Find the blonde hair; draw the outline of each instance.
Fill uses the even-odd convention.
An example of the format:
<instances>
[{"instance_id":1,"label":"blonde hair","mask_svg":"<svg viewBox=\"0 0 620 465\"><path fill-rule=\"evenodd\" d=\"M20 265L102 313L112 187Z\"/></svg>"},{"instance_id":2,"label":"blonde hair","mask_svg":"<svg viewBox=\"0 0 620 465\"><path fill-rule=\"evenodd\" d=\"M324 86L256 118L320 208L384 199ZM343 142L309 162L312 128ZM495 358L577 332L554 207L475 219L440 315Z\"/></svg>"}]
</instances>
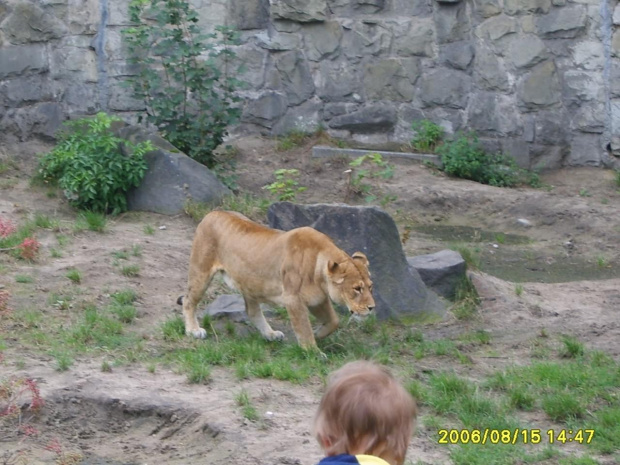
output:
<instances>
[{"instance_id":1,"label":"blonde hair","mask_svg":"<svg viewBox=\"0 0 620 465\"><path fill-rule=\"evenodd\" d=\"M347 364L332 374L328 381L327 389L321 401L314 423L315 436L328 456L348 453L353 455L362 454L378 456L395 465L403 464L417 414L415 402L411 396L386 368L370 362L359 361Z\"/></svg>"}]
</instances>

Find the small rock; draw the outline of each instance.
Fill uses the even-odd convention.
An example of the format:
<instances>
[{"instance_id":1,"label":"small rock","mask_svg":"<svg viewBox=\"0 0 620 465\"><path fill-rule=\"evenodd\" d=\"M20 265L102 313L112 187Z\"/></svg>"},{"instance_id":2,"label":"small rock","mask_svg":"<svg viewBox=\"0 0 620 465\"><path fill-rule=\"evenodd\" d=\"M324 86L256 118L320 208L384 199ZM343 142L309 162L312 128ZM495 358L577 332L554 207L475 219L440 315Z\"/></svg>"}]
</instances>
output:
<instances>
[{"instance_id":1,"label":"small rock","mask_svg":"<svg viewBox=\"0 0 620 465\"><path fill-rule=\"evenodd\" d=\"M517 220L517 222L518 224L526 228L532 227L532 223L528 220L523 218L521 218Z\"/></svg>"},{"instance_id":2,"label":"small rock","mask_svg":"<svg viewBox=\"0 0 620 465\"><path fill-rule=\"evenodd\" d=\"M165 230L167 229L165 225L161 226L157 229L161 230Z\"/></svg>"}]
</instances>

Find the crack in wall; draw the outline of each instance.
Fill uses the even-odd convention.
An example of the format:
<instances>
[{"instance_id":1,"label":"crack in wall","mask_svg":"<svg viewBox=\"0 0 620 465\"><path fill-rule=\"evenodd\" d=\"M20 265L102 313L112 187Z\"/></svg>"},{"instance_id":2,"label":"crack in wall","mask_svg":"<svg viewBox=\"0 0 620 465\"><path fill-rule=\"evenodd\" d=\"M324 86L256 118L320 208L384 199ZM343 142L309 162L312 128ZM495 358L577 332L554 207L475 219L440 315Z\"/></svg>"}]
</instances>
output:
<instances>
[{"instance_id":1,"label":"crack in wall","mask_svg":"<svg viewBox=\"0 0 620 465\"><path fill-rule=\"evenodd\" d=\"M95 39L95 48L97 60L98 86L98 92L99 106L100 110L107 111L108 109L109 93L108 76L106 62L107 64L107 59L105 51L106 35L106 31L109 13L108 0L99 0L101 15L100 23L97 35Z\"/></svg>"}]
</instances>

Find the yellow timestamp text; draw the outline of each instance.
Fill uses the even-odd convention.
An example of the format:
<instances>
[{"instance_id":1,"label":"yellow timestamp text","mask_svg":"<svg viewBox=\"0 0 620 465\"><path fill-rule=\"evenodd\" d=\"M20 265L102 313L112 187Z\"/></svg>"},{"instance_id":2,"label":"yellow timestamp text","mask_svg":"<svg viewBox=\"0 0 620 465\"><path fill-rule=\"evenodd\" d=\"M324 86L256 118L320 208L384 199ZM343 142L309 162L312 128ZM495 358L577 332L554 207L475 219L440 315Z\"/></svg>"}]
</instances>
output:
<instances>
[{"instance_id":1,"label":"yellow timestamp text","mask_svg":"<svg viewBox=\"0 0 620 465\"><path fill-rule=\"evenodd\" d=\"M524 429L520 428L510 429L494 429L486 428L484 429L442 429L438 430L439 439L438 444L509 444L513 445L520 444L538 444L543 443L554 444L558 443L562 444L569 443L590 444L594 437L595 433L595 429L562 429L558 430L550 429L545 430L537 429Z\"/></svg>"}]
</instances>

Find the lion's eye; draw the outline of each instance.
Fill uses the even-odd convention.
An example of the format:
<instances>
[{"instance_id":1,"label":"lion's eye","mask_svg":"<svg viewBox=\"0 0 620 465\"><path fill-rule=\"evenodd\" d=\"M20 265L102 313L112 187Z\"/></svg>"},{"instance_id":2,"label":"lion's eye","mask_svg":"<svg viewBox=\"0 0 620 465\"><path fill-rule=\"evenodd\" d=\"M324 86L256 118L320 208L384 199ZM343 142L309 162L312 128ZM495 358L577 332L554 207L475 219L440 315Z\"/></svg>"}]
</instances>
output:
<instances>
[{"instance_id":1,"label":"lion's eye","mask_svg":"<svg viewBox=\"0 0 620 465\"><path fill-rule=\"evenodd\" d=\"M362 291L362 287L360 286L358 286L354 288L355 291L359 293Z\"/></svg>"}]
</instances>

